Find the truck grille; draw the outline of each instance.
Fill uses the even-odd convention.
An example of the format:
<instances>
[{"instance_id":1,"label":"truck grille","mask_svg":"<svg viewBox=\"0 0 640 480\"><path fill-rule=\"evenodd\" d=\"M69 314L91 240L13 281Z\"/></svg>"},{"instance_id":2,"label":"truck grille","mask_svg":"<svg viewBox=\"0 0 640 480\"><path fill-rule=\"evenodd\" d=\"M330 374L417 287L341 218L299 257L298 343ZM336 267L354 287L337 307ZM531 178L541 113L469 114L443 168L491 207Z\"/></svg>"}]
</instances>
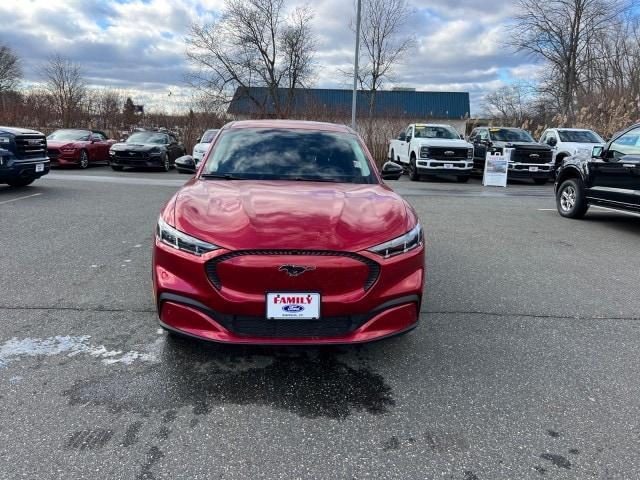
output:
<instances>
[{"instance_id":1,"label":"truck grille","mask_svg":"<svg viewBox=\"0 0 640 480\"><path fill-rule=\"evenodd\" d=\"M552 158L552 154L551 150L546 150L534 148L528 148L518 147L511 153L511 161L513 162L537 164L542 164L551 162Z\"/></svg>"},{"instance_id":2,"label":"truck grille","mask_svg":"<svg viewBox=\"0 0 640 480\"><path fill-rule=\"evenodd\" d=\"M429 158L440 160L463 160L467 159L468 148L458 148L436 147L429 147Z\"/></svg>"},{"instance_id":3,"label":"truck grille","mask_svg":"<svg viewBox=\"0 0 640 480\"><path fill-rule=\"evenodd\" d=\"M47 147L46 138L44 135L34 134L15 135L16 151L15 153L17 158L22 159L41 158L46 157Z\"/></svg>"}]
</instances>

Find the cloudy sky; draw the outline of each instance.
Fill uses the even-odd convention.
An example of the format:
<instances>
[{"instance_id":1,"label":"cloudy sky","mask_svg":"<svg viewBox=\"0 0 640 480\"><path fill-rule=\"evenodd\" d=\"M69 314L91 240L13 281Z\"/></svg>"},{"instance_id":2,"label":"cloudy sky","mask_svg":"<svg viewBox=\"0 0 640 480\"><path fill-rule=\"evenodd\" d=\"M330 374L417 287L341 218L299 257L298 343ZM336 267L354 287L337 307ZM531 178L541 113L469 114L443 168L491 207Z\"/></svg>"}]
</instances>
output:
<instances>
[{"instance_id":1,"label":"cloudy sky","mask_svg":"<svg viewBox=\"0 0 640 480\"><path fill-rule=\"evenodd\" d=\"M91 85L117 88L133 96L136 103L171 111L188 104L191 93L182 81L186 66L184 56L184 37L191 23L213 18L220 10L224 0L1 0L0 5L0 43L8 44L21 57L26 83L39 83L42 63L53 53L61 53L81 65L86 79ZM420 90L470 91L472 100L472 113L479 113L482 94L506 83L531 77L531 59L507 51L500 41L504 38L503 28L513 13L512 0L409 0L415 12L408 27L416 36L417 44L404 63L396 69L395 82L387 84L414 87ZM316 59L318 66L316 87L347 87L345 77L338 72L349 69L353 61L354 37L348 26L355 13L354 0L309 0L315 13L313 25L319 42ZM302 4L305 0L286 0L289 7Z\"/></svg>"}]
</instances>

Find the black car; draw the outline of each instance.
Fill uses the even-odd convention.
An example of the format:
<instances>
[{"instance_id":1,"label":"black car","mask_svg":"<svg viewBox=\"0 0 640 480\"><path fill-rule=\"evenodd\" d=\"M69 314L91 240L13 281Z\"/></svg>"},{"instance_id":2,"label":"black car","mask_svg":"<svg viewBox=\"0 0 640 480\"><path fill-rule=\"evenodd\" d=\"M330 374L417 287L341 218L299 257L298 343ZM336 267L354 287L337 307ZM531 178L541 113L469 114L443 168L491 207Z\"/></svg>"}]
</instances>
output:
<instances>
[{"instance_id":1,"label":"black car","mask_svg":"<svg viewBox=\"0 0 640 480\"><path fill-rule=\"evenodd\" d=\"M119 171L126 167L130 167L159 168L165 171L169 171L175 164L175 159L185 155L185 148L183 144L179 142L173 134L165 132L151 131L138 131L129 136L126 142L114 144L110 149L109 154L109 163L113 170Z\"/></svg>"},{"instance_id":2,"label":"black car","mask_svg":"<svg viewBox=\"0 0 640 480\"><path fill-rule=\"evenodd\" d=\"M487 152L494 153L503 152L505 148L512 148L511 156L508 169L508 179L531 179L537 184L544 184L554 177L553 152L549 145L542 145L535 141L529 133L522 129L507 127L476 127L471 134L468 141L474 144L474 174L483 175Z\"/></svg>"},{"instance_id":3,"label":"black car","mask_svg":"<svg viewBox=\"0 0 640 480\"><path fill-rule=\"evenodd\" d=\"M37 131L19 128L5 127L0 127L0 184L5 183L17 187L26 186L50 171L50 161L47 155L47 141L45 135Z\"/></svg>"},{"instance_id":4,"label":"black car","mask_svg":"<svg viewBox=\"0 0 640 480\"><path fill-rule=\"evenodd\" d=\"M572 218L580 218L585 215L590 205L621 211L640 213L640 124L637 124L614 136L604 147L598 146L594 147L591 156L574 156L565 158L558 171L555 187L557 209L561 216Z\"/></svg>"}]
</instances>

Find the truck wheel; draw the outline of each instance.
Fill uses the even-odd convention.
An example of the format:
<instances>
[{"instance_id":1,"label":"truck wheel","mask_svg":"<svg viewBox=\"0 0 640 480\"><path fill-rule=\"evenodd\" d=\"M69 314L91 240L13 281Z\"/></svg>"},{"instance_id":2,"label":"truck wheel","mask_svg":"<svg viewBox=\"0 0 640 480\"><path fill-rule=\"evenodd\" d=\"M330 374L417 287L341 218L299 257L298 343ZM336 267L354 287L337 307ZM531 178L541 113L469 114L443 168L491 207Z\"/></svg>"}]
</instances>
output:
<instances>
[{"instance_id":1,"label":"truck wheel","mask_svg":"<svg viewBox=\"0 0 640 480\"><path fill-rule=\"evenodd\" d=\"M7 180L7 184L13 187L24 187L29 185L35 181L35 178L25 178L23 179Z\"/></svg>"},{"instance_id":2,"label":"truck wheel","mask_svg":"<svg viewBox=\"0 0 640 480\"><path fill-rule=\"evenodd\" d=\"M88 153L87 151L83 149L80 153L79 166L82 170L88 168L89 164L89 158Z\"/></svg>"},{"instance_id":3,"label":"truck wheel","mask_svg":"<svg viewBox=\"0 0 640 480\"><path fill-rule=\"evenodd\" d=\"M457 182L460 183L466 183L469 181L470 177L471 176L457 176Z\"/></svg>"},{"instance_id":4,"label":"truck wheel","mask_svg":"<svg viewBox=\"0 0 640 480\"><path fill-rule=\"evenodd\" d=\"M582 180L575 178L571 178L562 183L556 194L556 203L559 214L564 217L577 219L583 217L586 213L589 207L585 195L585 189Z\"/></svg>"},{"instance_id":5,"label":"truck wheel","mask_svg":"<svg viewBox=\"0 0 640 480\"><path fill-rule=\"evenodd\" d=\"M123 167L121 166L117 166L113 165L111 166L112 170L117 171L122 171L123 169Z\"/></svg>"},{"instance_id":6,"label":"truck wheel","mask_svg":"<svg viewBox=\"0 0 640 480\"><path fill-rule=\"evenodd\" d=\"M418 174L415 157L412 156L410 159L409 172L409 177L411 181L419 181L420 179L420 175Z\"/></svg>"}]
</instances>

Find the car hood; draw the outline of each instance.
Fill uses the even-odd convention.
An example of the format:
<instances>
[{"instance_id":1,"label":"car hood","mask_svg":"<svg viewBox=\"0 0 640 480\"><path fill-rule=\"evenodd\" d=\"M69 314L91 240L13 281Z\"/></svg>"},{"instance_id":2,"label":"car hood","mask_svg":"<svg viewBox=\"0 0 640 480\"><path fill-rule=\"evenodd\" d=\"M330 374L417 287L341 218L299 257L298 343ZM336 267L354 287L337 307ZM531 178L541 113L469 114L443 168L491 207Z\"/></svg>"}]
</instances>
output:
<instances>
[{"instance_id":1,"label":"car hood","mask_svg":"<svg viewBox=\"0 0 640 480\"><path fill-rule=\"evenodd\" d=\"M158 147L164 146L159 144L125 143L117 143L111 146L112 149L118 151L147 151L153 148Z\"/></svg>"},{"instance_id":2,"label":"car hood","mask_svg":"<svg viewBox=\"0 0 640 480\"><path fill-rule=\"evenodd\" d=\"M604 146L604 143L590 143L568 142L563 142L559 147L563 150L570 151L568 152L572 153L577 150L582 150L590 152L592 151L593 147L600 146Z\"/></svg>"},{"instance_id":3,"label":"car hood","mask_svg":"<svg viewBox=\"0 0 640 480\"><path fill-rule=\"evenodd\" d=\"M24 134L35 135L42 135L42 133L41 132L29 129L12 127L0 126L0 133L8 133L14 135L20 135Z\"/></svg>"},{"instance_id":4,"label":"car hood","mask_svg":"<svg viewBox=\"0 0 640 480\"><path fill-rule=\"evenodd\" d=\"M535 142L511 142L497 141L493 141L492 144L493 146L510 148L516 148L527 150L525 149L540 150L552 150L548 145L542 144Z\"/></svg>"},{"instance_id":5,"label":"car hood","mask_svg":"<svg viewBox=\"0 0 640 480\"><path fill-rule=\"evenodd\" d=\"M473 145L466 141L461 139L449 139L427 138L420 138L415 140L421 145L436 147L473 148Z\"/></svg>"},{"instance_id":6,"label":"car hood","mask_svg":"<svg viewBox=\"0 0 640 480\"><path fill-rule=\"evenodd\" d=\"M310 249L359 251L400 236L413 227L417 219L401 197L384 185L270 181L223 181L194 179L182 188L175 197L174 221L177 229L208 242L230 249Z\"/></svg>"},{"instance_id":7,"label":"car hood","mask_svg":"<svg viewBox=\"0 0 640 480\"><path fill-rule=\"evenodd\" d=\"M60 148L64 146L74 146L74 144L80 143L79 141L67 140L47 140L47 146L53 148Z\"/></svg>"},{"instance_id":8,"label":"car hood","mask_svg":"<svg viewBox=\"0 0 640 480\"><path fill-rule=\"evenodd\" d=\"M198 151L205 152L208 148L210 145L210 143L197 143L194 147L194 151Z\"/></svg>"}]
</instances>

